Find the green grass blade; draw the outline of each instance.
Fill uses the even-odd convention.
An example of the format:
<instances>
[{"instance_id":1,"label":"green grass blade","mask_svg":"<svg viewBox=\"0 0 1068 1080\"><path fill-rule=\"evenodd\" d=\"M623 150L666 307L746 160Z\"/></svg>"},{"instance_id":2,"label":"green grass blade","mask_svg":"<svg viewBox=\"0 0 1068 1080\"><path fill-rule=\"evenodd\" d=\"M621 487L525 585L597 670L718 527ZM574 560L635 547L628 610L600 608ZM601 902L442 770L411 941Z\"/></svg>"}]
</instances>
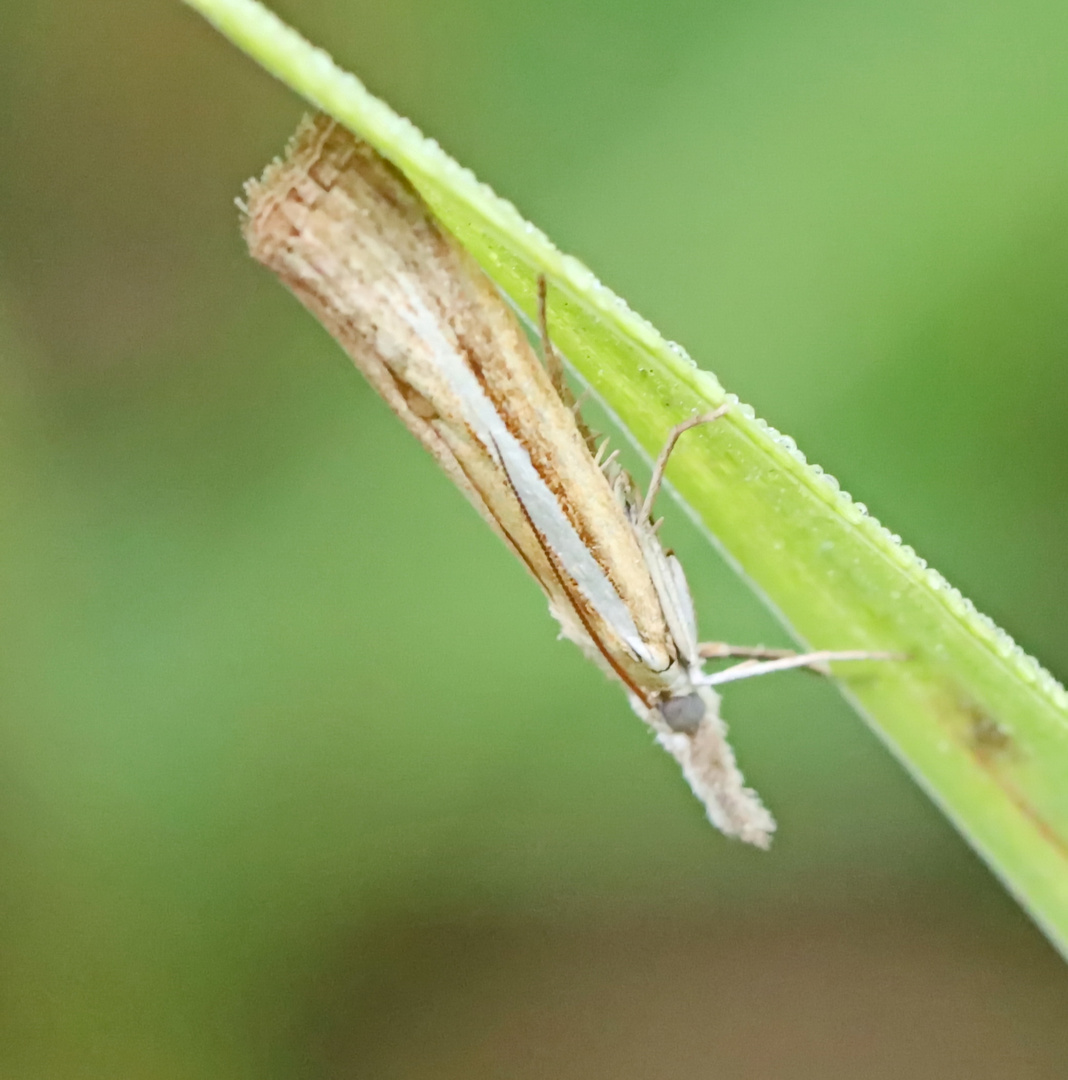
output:
<instances>
[{"instance_id":1,"label":"green grass blade","mask_svg":"<svg viewBox=\"0 0 1068 1080\"><path fill-rule=\"evenodd\" d=\"M739 404L726 420L688 436L671 462L670 478L691 509L745 575L782 615L800 640L816 648L868 648L906 653L908 662L838 668L845 693L1061 950L1068 952L1068 696L1063 687L925 563L805 459L792 443ZM656 451L671 423L726 399L722 386L600 284L583 265L557 251L544 235L333 62L253 0L185 0L280 80L376 146L408 175L439 215L522 310L532 314L535 276L544 272L551 281L553 338L572 364L647 450Z\"/></svg>"}]
</instances>

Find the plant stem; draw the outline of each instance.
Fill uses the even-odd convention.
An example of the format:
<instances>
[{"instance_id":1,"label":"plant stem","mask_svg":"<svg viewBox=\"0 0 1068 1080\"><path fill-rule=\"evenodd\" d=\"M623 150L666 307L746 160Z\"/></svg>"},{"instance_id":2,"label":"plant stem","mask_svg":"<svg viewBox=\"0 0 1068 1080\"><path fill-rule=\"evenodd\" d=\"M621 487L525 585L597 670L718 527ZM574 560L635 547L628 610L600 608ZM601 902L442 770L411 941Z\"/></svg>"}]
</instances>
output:
<instances>
[{"instance_id":1,"label":"plant stem","mask_svg":"<svg viewBox=\"0 0 1068 1080\"><path fill-rule=\"evenodd\" d=\"M1068 692L1005 634L799 452L792 441L757 419L749 407L736 404L721 422L687 436L670 462L671 482L732 562L782 616L805 648L876 650L907 654L905 663L844 665L836 671L845 694L1064 954L1068 947ZM402 169L439 216L518 306L533 319L538 274L548 277L554 342L644 448L656 450L673 423L736 399L596 280L586 267L556 250L545 236L431 142L255 0L186 0L247 53L299 94L364 138Z\"/></svg>"}]
</instances>

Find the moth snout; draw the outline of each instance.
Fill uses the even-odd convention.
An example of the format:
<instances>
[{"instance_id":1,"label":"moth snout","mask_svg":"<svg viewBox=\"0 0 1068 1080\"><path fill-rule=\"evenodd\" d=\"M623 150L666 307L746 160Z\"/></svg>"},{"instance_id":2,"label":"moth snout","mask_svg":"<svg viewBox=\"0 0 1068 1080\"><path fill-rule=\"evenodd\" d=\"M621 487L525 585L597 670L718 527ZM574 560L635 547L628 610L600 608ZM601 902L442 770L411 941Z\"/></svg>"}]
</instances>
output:
<instances>
[{"instance_id":1,"label":"moth snout","mask_svg":"<svg viewBox=\"0 0 1068 1080\"><path fill-rule=\"evenodd\" d=\"M706 710L706 703L696 692L682 696L673 697L659 704L659 710L665 722L673 731L690 735L695 734L705 716Z\"/></svg>"}]
</instances>

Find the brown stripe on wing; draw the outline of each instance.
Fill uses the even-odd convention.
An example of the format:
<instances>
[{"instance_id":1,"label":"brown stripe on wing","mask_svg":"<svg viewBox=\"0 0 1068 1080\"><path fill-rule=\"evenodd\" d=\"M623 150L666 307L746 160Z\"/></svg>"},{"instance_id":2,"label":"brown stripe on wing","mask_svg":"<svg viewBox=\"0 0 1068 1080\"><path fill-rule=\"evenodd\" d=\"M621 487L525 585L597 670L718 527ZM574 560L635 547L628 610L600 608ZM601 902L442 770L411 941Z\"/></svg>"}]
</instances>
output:
<instances>
[{"instance_id":1,"label":"brown stripe on wing","mask_svg":"<svg viewBox=\"0 0 1068 1080\"><path fill-rule=\"evenodd\" d=\"M499 447L491 433L489 437L495 448L502 471L523 515L543 552L555 577L590 639L626 688L634 694L648 710L653 707L648 697L633 681L628 674L615 659L594 630L590 620L585 610L585 604L557 566L556 558L551 548L533 521L518 492L511 478Z\"/></svg>"},{"instance_id":2,"label":"brown stripe on wing","mask_svg":"<svg viewBox=\"0 0 1068 1080\"><path fill-rule=\"evenodd\" d=\"M508 406L507 395L487 378L476 346L468 340L462 328L453 325L456 342L463 361L502 420L506 428L527 451L533 469L546 488L554 497L560 509L617 593L621 590L613 568L605 559L595 536L591 532L583 515L579 513L569 497L569 493L557 474L545 459L543 448L528 439L522 425ZM587 455L592 458L588 443L583 434L585 425L577 414L571 412ZM537 367L544 373L553 393L559 396L542 364ZM561 405L570 412L565 402L561 401ZM523 336L523 345L530 348Z\"/></svg>"}]
</instances>

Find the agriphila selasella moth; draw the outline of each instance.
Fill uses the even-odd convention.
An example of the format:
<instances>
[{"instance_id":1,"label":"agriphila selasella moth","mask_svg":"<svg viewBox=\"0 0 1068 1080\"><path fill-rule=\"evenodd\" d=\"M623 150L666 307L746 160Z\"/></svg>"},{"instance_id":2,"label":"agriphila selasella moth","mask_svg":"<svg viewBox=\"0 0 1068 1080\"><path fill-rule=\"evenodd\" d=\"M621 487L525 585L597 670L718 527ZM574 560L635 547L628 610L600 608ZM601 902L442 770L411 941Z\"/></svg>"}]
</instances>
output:
<instances>
[{"instance_id":1,"label":"agriphila selasella moth","mask_svg":"<svg viewBox=\"0 0 1068 1080\"><path fill-rule=\"evenodd\" d=\"M625 689L634 710L678 763L713 824L727 835L767 848L775 820L744 781L729 744L714 685L753 675L840 660L885 658L885 654L851 652L794 653L699 643L689 587L677 558L663 548L650 514L669 453L684 430L722 415L725 407L677 426L657 460L647 495L642 500L628 474L596 447L563 378L563 368L549 340L542 278L540 306L544 361L539 360L509 306L475 261L441 226L405 178L373 149L325 116L304 120L282 159L246 186L243 228L252 256L274 272L335 337L370 382L539 582L564 635ZM743 656L742 662L712 675L703 672L704 659Z\"/></svg>"}]
</instances>

